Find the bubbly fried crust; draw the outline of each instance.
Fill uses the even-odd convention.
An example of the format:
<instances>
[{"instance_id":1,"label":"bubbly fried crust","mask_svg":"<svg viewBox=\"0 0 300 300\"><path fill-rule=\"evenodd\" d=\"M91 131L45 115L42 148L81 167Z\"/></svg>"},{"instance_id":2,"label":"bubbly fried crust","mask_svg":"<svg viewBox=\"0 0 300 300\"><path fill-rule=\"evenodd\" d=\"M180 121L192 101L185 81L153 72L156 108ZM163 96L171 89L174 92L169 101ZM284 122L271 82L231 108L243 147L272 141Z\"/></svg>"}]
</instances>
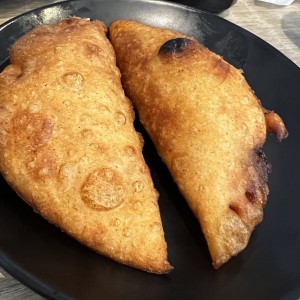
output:
<instances>
[{"instance_id":1,"label":"bubbly fried crust","mask_svg":"<svg viewBox=\"0 0 300 300\"><path fill-rule=\"evenodd\" d=\"M200 223L208 244L214 268L218 268L232 257L244 249L254 228L263 219L263 209L268 194L267 177L269 165L260 149L266 140L266 119L264 113L268 116L271 131L281 139L288 135L283 123L276 113L265 111L240 72L217 55L211 52L192 38L178 33L124 20L113 22L109 28L110 39L116 52L117 62L122 74L122 80L125 91L132 100L138 111L140 119L150 136L163 160Z\"/></svg>"},{"instance_id":2,"label":"bubbly fried crust","mask_svg":"<svg viewBox=\"0 0 300 300\"><path fill-rule=\"evenodd\" d=\"M153 273L168 273L172 268L167 260L167 250L157 201L158 194L153 185L149 170L142 155L142 139L133 127L134 115L133 108L123 92L112 46L106 38L106 27L99 21L92 21L76 18L71 18L62 21L55 25L44 25L35 29L18 40L11 49L11 64L0 74L0 169L3 176L22 198L47 220L92 249L119 262Z\"/></svg>"}]
</instances>

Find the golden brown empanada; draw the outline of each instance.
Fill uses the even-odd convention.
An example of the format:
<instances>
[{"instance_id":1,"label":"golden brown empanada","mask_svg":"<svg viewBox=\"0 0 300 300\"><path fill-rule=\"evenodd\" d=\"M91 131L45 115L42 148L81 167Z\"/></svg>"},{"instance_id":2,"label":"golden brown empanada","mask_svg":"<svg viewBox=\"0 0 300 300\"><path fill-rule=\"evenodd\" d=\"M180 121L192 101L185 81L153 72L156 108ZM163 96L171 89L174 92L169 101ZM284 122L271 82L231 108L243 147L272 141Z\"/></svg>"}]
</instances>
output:
<instances>
[{"instance_id":1,"label":"golden brown empanada","mask_svg":"<svg viewBox=\"0 0 300 300\"><path fill-rule=\"evenodd\" d=\"M138 111L141 122L145 127L163 160L200 223L208 244L214 267L217 268L244 249L255 226L262 220L263 210L268 192L267 177L269 166L264 155L260 149L266 140L266 121L269 130L274 132L280 140L287 135L284 124L275 113L264 110L240 72L217 55L211 52L192 38L182 34L145 25L132 21L115 21L109 28L110 39L116 52L117 64L121 71L124 90L132 100Z\"/></svg>"},{"instance_id":2,"label":"golden brown empanada","mask_svg":"<svg viewBox=\"0 0 300 300\"><path fill-rule=\"evenodd\" d=\"M102 22L73 18L62 21L56 25L44 25L35 29L18 40L11 49L11 65L7 66L0 76L0 169L3 176L19 195L41 215L90 248L119 262L153 273L168 273L172 268L167 260L167 252L157 200L158 194L153 185L149 170L142 155L142 139L133 126L134 114L132 106L122 90L119 71L116 66L114 51L106 36L106 28Z\"/></svg>"}]
</instances>

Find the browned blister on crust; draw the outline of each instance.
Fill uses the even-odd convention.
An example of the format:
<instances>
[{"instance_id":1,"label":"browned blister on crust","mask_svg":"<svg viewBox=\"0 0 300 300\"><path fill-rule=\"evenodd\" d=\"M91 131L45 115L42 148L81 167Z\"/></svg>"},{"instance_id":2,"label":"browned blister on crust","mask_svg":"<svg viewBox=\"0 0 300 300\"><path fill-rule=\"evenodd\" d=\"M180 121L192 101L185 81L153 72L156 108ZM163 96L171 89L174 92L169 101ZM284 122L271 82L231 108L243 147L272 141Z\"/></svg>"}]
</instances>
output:
<instances>
[{"instance_id":1,"label":"browned blister on crust","mask_svg":"<svg viewBox=\"0 0 300 300\"><path fill-rule=\"evenodd\" d=\"M181 192L186 199L200 223L208 244L214 267L217 268L244 249L254 228L263 219L263 209L268 194L267 177L270 168L261 150L266 138L266 124L265 111L240 72L217 55L211 52L192 38L179 33L143 25L133 21L115 21L109 28L110 38L116 52L117 62L122 74L123 86L136 107L141 121L152 139L161 157L168 167ZM284 138L287 133L282 121L277 115L275 122L268 122L271 131Z\"/></svg>"},{"instance_id":2,"label":"browned blister on crust","mask_svg":"<svg viewBox=\"0 0 300 300\"><path fill-rule=\"evenodd\" d=\"M158 195L153 185L149 170L142 155L142 142L140 136L133 127L134 114L131 104L124 94L120 80L120 74L115 64L115 57L113 49L106 37L106 28L102 22L71 18L54 25L42 25L24 36L14 44L11 50L11 64L0 75L0 169L2 174L22 198L44 217L84 244L98 252L118 261L149 272L166 273L170 271L171 267L167 260L167 250L157 201Z\"/></svg>"}]
</instances>

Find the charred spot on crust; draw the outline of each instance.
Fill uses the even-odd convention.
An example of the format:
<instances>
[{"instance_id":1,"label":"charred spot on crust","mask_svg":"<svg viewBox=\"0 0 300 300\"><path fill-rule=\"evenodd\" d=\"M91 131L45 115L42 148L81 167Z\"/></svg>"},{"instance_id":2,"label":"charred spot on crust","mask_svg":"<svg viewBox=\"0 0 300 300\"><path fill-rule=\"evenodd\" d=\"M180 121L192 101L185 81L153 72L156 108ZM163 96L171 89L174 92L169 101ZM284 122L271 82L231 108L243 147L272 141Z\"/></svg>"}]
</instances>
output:
<instances>
[{"instance_id":1,"label":"charred spot on crust","mask_svg":"<svg viewBox=\"0 0 300 300\"><path fill-rule=\"evenodd\" d=\"M265 154L259 149L257 148L252 150L249 158L249 162L247 166L246 177L247 182L244 188L244 196L233 199L229 205L229 209L237 215L244 224L251 233L253 229L258 223L260 223L263 217L263 208L266 202L267 196L269 192L267 182L268 178L268 174L270 171L270 165L267 160Z\"/></svg>"},{"instance_id":2,"label":"charred spot on crust","mask_svg":"<svg viewBox=\"0 0 300 300\"><path fill-rule=\"evenodd\" d=\"M177 54L182 52L193 42L191 39L183 38L177 38L169 40L162 45L159 50L159 54L161 55L166 54Z\"/></svg>"},{"instance_id":3,"label":"charred spot on crust","mask_svg":"<svg viewBox=\"0 0 300 300\"><path fill-rule=\"evenodd\" d=\"M245 192L245 195L249 202L254 203L258 202L264 205L266 201L267 196L269 192L269 189L267 183L268 179L268 175L271 171L271 166L267 160L266 156L261 149L256 149L253 151L251 164L255 170L256 175L254 177L253 175L249 177L247 188Z\"/></svg>"},{"instance_id":4,"label":"charred spot on crust","mask_svg":"<svg viewBox=\"0 0 300 300\"><path fill-rule=\"evenodd\" d=\"M271 166L268 161L266 156L262 150L260 149L255 149L253 155L253 164L255 165L258 172L260 181L266 182L268 177L268 175L271 171Z\"/></svg>"},{"instance_id":5,"label":"charred spot on crust","mask_svg":"<svg viewBox=\"0 0 300 300\"><path fill-rule=\"evenodd\" d=\"M250 190L246 190L245 195L247 199L251 202L254 202L256 197L255 198L255 194L254 191Z\"/></svg>"},{"instance_id":6,"label":"charred spot on crust","mask_svg":"<svg viewBox=\"0 0 300 300\"><path fill-rule=\"evenodd\" d=\"M234 212L239 216L241 215L241 211L240 207L237 206L239 205L234 204L230 204L229 207L229 209L233 211Z\"/></svg>"}]
</instances>

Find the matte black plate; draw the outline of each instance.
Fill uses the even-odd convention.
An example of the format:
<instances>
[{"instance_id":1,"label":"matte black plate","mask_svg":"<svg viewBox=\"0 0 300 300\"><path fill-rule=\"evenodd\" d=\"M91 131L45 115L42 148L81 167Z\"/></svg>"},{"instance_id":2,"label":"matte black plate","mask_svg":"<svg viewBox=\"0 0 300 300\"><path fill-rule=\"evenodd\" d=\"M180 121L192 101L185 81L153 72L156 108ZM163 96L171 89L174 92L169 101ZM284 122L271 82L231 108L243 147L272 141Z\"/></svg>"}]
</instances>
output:
<instances>
[{"instance_id":1,"label":"matte black plate","mask_svg":"<svg viewBox=\"0 0 300 300\"><path fill-rule=\"evenodd\" d=\"M244 251L217 271L213 270L205 241L198 224L178 191L165 167L155 153L153 146L137 122L137 128L143 132L146 142L144 151L146 159L151 169L156 187L160 193L159 201L169 252L169 259L175 267L174 271L165 276L152 275L114 262L87 249L41 218L16 195L0 176L0 264L15 277L39 293L50 298L63 299L248 299L300 299L300 193L298 176L300 169L300 132L299 127L300 105L300 69L278 51L257 37L217 16L174 4L154 1L72 1L57 4L22 15L0 27L0 58L1 70L8 62L8 52L13 42L34 27L43 23L52 23L66 17L74 15L102 20L107 24L116 19L133 19L153 25L174 29L195 37L209 48L218 53L235 66L243 69L246 78L266 108L274 110L282 116L285 121L290 134L287 140L277 144L271 136L263 149L274 167L269 180L270 192L263 223L259 225L252 236L248 246Z\"/></svg>"}]
</instances>

